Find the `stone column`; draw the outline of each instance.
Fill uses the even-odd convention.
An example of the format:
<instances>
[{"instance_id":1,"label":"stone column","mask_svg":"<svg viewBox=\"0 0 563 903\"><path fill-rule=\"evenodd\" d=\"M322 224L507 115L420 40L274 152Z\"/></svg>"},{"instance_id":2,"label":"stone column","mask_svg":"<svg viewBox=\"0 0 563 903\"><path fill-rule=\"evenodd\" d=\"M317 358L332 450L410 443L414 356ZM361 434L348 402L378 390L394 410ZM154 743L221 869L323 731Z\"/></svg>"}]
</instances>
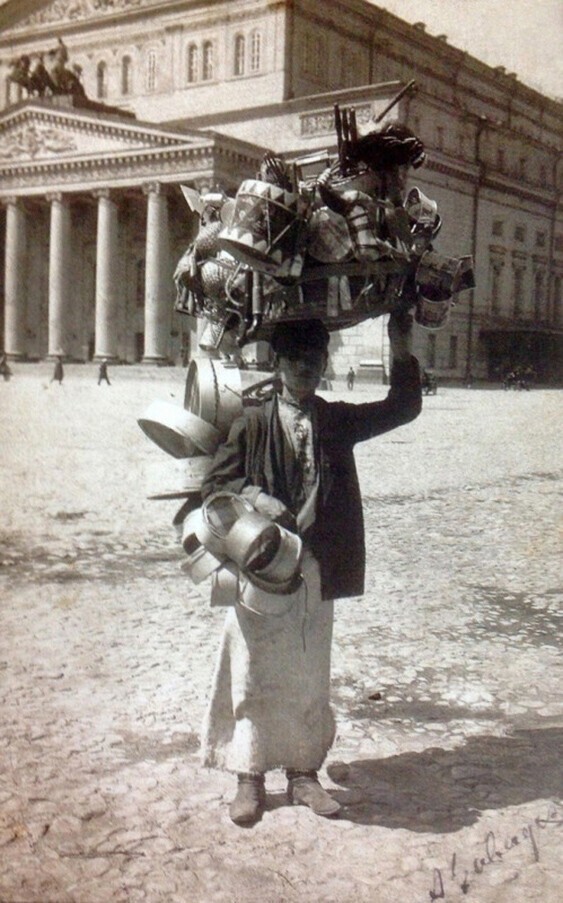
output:
<instances>
[{"instance_id":1,"label":"stone column","mask_svg":"<svg viewBox=\"0 0 563 903\"><path fill-rule=\"evenodd\" d=\"M95 348L94 359L99 360L104 358L113 359L117 357L118 296L116 281L116 265L118 250L118 209L116 203L111 199L109 190L104 189L94 193L98 200L97 239L95 305Z\"/></svg>"},{"instance_id":2,"label":"stone column","mask_svg":"<svg viewBox=\"0 0 563 903\"><path fill-rule=\"evenodd\" d=\"M171 277L169 261L168 208L166 195L159 183L152 183L143 187L148 199L147 214L145 286L145 329L143 362L152 363L166 361L168 357L171 316Z\"/></svg>"},{"instance_id":3,"label":"stone column","mask_svg":"<svg viewBox=\"0 0 563 903\"><path fill-rule=\"evenodd\" d=\"M20 200L14 197L7 200L5 262L5 330L4 349L9 358L14 359L25 358L26 300L25 294L26 284L27 225L25 211Z\"/></svg>"},{"instance_id":4,"label":"stone column","mask_svg":"<svg viewBox=\"0 0 563 903\"><path fill-rule=\"evenodd\" d=\"M48 357L67 354L67 338L70 316L69 268L70 256L71 228L70 209L67 201L61 193L47 195L51 204L50 225L49 271L49 324Z\"/></svg>"}]
</instances>

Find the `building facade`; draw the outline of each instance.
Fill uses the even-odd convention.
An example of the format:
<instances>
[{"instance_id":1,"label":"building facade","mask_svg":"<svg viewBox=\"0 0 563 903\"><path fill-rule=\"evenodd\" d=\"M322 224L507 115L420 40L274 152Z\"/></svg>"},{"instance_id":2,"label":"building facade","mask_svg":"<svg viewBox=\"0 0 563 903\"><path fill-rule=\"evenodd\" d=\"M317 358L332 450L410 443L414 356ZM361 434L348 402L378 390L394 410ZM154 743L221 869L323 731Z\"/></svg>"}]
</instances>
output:
<instances>
[{"instance_id":1,"label":"building facade","mask_svg":"<svg viewBox=\"0 0 563 903\"><path fill-rule=\"evenodd\" d=\"M521 84L513 74L490 67L449 45L445 36L429 36L422 23L412 26L364 0L319 4L313 0L24 0L10 1L0 10L0 169L3 347L12 358L35 359L59 353L80 361L96 357L153 362L185 360L197 347L193 323L173 311L173 268L197 225L180 192L182 183L201 189L218 185L233 194L242 179L254 175L265 148L293 160L315 151L336 151L332 104L355 108L361 130L369 130L402 86L415 78L416 86L387 115L408 124L425 143L429 158L412 182L437 203L444 224L435 249L452 256L474 255L477 288L461 295L446 326L438 332L416 331L417 353L424 364L451 379L494 377L513 366L531 365L544 381L562 378L563 308L563 206L561 202L562 105ZM87 97L32 95L9 78L9 61L26 55L37 60L61 39L68 52L67 68L78 71ZM335 374L369 361L387 363L381 318L339 333L331 339Z\"/></svg>"}]
</instances>

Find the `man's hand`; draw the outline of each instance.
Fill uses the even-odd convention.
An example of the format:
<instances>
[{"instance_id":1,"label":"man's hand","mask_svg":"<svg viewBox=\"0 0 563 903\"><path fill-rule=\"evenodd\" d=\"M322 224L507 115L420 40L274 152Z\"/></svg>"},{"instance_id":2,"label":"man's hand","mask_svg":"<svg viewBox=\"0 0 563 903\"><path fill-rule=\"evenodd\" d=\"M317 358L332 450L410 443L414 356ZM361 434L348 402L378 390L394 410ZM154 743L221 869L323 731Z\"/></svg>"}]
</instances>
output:
<instances>
[{"instance_id":1,"label":"man's hand","mask_svg":"<svg viewBox=\"0 0 563 903\"><path fill-rule=\"evenodd\" d=\"M393 359L401 361L409 360L412 354L412 334L413 316L407 311L391 312L388 323L388 331Z\"/></svg>"},{"instance_id":2,"label":"man's hand","mask_svg":"<svg viewBox=\"0 0 563 903\"><path fill-rule=\"evenodd\" d=\"M274 522L290 530L295 530L295 519L293 515L285 505L276 498L262 491L259 494L253 504L256 511L271 519Z\"/></svg>"}]
</instances>

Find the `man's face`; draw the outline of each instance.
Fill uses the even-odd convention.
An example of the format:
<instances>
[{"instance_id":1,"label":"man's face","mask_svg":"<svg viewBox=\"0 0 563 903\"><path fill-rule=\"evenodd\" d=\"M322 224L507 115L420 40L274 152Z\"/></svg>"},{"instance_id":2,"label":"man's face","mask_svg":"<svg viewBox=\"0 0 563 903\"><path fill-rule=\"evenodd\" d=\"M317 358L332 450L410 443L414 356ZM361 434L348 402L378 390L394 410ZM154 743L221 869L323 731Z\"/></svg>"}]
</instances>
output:
<instances>
[{"instance_id":1,"label":"man's face","mask_svg":"<svg viewBox=\"0 0 563 903\"><path fill-rule=\"evenodd\" d=\"M313 395L319 385L327 363L327 353L321 350L306 348L296 348L278 356L278 369L285 393L286 389L291 395L299 399L303 399Z\"/></svg>"}]
</instances>

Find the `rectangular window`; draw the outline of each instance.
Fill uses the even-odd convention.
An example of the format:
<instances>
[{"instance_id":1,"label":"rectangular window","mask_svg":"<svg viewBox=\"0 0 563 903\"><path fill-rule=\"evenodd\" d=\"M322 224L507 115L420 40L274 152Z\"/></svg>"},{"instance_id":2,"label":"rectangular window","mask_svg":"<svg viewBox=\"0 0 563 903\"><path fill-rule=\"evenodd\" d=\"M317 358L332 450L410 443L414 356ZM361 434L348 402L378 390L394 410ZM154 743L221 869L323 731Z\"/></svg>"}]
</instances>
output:
<instances>
[{"instance_id":1,"label":"rectangular window","mask_svg":"<svg viewBox=\"0 0 563 903\"><path fill-rule=\"evenodd\" d=\"M262 41L261 33L257 31L254 31L251 36L250 65L251 72L257 72L261 69Z\"/></svg>"},{"instance_id":2,"label":"rectangular window","mask_svg":"<svg viewBox=\"0 0 563 903\"><path fill-rule=\"evenodd\" d=\"M187 56L187 83L194 83L198 80L199 58L198 45L192 44L188 47Z\"/></svg>"},{"instance_id":3,"label":"rectangular window","mask_svg":"<svg viewBox=\"0 0 563 903\"><path fill-rule=\"evenodd\" d=\"M235 42L234 74L237 76L243 75L245 70L245 37L242 35L237 35Z\"/></svg>"},{"instance_id":4,"label":"rectangular window","mask_svg":"<svg viewBox=\"0 0 563 903\"><path fill-rule=\"evenodd\" d=\"M214 79L214 49L211 41L206 41L203 45L202 76L203 80L208 81Z\"/></svg>"},{"instance_id":5,"label":"rectangular window","mask_svg":"<svg viewBox=\"0 0 563 903\"><path fill-rule=\"evenodd\" d=\"M536 243L537 247L539 247L544 248L546 244L546 235L545 231L538 231L536 234Z\"/></svg>"},{"instance_id":6,"label":"rectangular window","mask_svg":"<svg viewBox=\"0 0 563 903\"><path fill-rule=\"evenodd\" d=\"M156 86L156 50L152 50L148 52L147 63L147 76L146 83L147 91L151 92L155 90Z\"/></svg>"},{"instance_id":7,"label":"rectangular window","mask_svg":"<svg viewBox=\"0 0 563 903\"><path fill-rule=\"evenodd\" d=\"M502 220L494 220L492 226L492 232L493 236L502 237L504 229L503 230L504 225Z\"/></svg>"},{"instance_id":8,"label":"rectangular window","mask_svg":"<svg viewBox=\"0 0 563 903\"><path fill-rule=\"evenodd\" d=\"M523 242L525 241L525 227L520 225L515 227L514 234L514 238L516 241Z\"/></svg>"}]
</instances>

